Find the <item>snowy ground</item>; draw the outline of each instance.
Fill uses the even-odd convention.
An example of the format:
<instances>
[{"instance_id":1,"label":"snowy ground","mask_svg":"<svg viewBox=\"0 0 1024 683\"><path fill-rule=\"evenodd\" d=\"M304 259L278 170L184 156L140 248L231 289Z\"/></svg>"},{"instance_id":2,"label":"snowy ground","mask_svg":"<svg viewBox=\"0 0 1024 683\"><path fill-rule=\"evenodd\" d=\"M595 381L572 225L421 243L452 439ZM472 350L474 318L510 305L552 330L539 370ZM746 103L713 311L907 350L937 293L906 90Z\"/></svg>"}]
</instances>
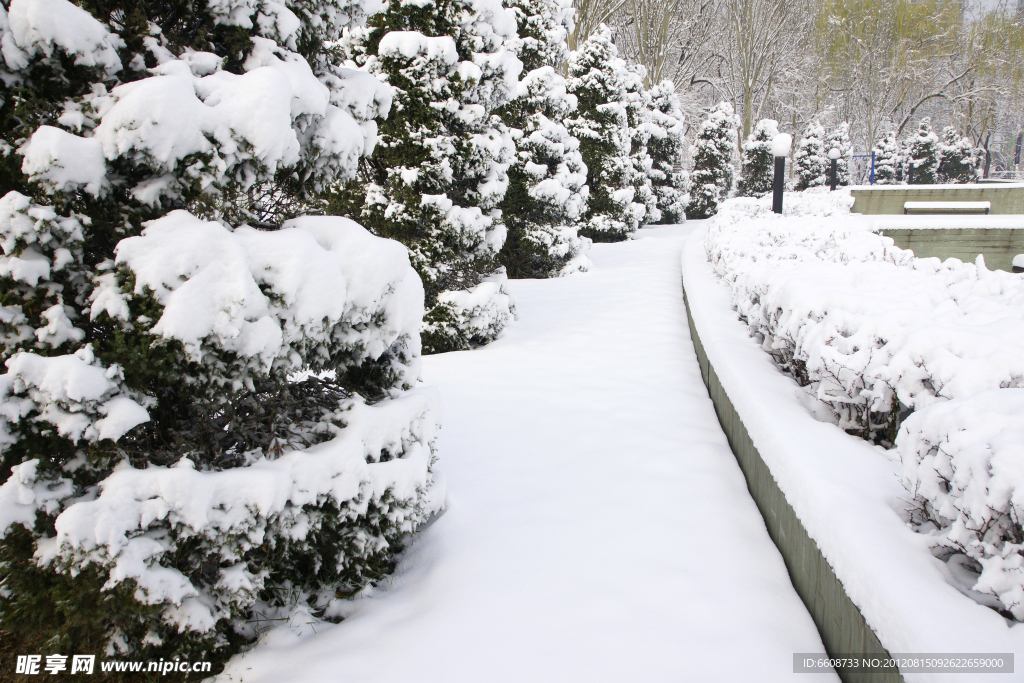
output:
<instances>
[{"instance_id":1,"label":"snowy ground","mask_svg":"<svg viewBox=\"0 0 1024 683\"><path fill-rule=\"evenodd\" d=\"M389 587L355 603L346 621L300 634L282 628L229 666L222 680L277 683L283 681L445 681L459 683L506 681L791 681L793 652L823 652L819 636L793 588L720 429L702 381L689 337L681 293L679 255L691 225L643 230L638 241L593 247L594 272L557 280L512 282L521 317L502 339L483 349L426 358L425 381L440 388L445 408L439 471L448 481L448 512L414 541ZM835 676L803 675L801 681L837 680Z\"/></svg>"}]
</instances>

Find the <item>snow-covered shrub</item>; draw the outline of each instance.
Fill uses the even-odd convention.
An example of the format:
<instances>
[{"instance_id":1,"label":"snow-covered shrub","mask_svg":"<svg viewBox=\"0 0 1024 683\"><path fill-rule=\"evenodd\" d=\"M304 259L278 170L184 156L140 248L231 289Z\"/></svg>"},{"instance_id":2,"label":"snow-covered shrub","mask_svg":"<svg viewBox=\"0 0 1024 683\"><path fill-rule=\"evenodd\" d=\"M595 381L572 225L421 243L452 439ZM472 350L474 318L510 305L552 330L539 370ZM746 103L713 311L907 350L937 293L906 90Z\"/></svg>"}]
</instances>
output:
<instances>
[{"instance_id":1,"label":"snow-covered shrub","mask_svg":"<svg viewBox=\"0 0 1024 683\"><path fill-rule=\"evenodd\" d=\"M719 204L727 198L732 189L736 172L730 160L736 147L738 120L730 103L723 101L711 109L707 117L702 123L696 137L695 145L691 146L690 151L693 162L691 177L690 201L686 213L689 218L703 219L712 216L717 212Z\"/></svg>"},{"instance_id":2,"label":"snow-covered shrub","mask_svg":"<svg viewBox=\"0 0 1024 683\"><path fill-rule=\"evenodd\" d=\"M644 86L646 68L638 64L632 64L627 66L626 87L626 108L631 142L630 157L632 167L631 180L634 189L633 210L639 217L639 228L651 223L660 222L661 218L651 180L653 161L648 150L648 145L651 135L651 107L650 95Z\"/></svg>"},{"instance_id":3,"label":"snow-covered shrub","mask_svg":"<svg viewBox=\"0 0 1024 683\"><path fill-rule=\"evenodd\" d=\"M850 164L852 160L853 148L849 133L849 123L843 122L830 131L825 141L824 148L827 156L832 149L838 150L839 154L837 160L837 186L846 186L850 184ZM831 177L831 160L829 156L829 165L826 173L830 183Z\"/></svg>"},{"instance_id":4,"label":"snow-covered shrub","mask_svg":"<svg viewBox=\"0 0 1024 683\"><path fill-rule=\"evenodd\" d=\"M834 193L822 189L789 194L783 216L772 215L770 198L731 200L725 204L709 230L707 249L716 272L730 285L737 310L779 365L831 409L840 427L877 443L892 444L902 413L990 389L1024 385L1024 279L1010 273L987 270L981 261L977 264L914 258L912 252L895 248L891 239L870 232L868 220L848 213L853 200L847 190Z\"/></svg>"},{"instance_id":5,"label":"snow-covered shrub","mask_svg":"<svg viewBox=\"0 0 1024 683\"><path fill-rule=\"evenodd\" d=\"M940 161L939 142L938 138L931 128L930 123L930 118L926 117L919 124L918 131L907 139L908 154L907 155L909 182L913 184L934 184L938 182L938 170Z\"/></svg>"},{"instance_id":6,"label":"snow-covered shrub","mask_svg":"<svg viewBox=\"0 0 1024 683\"><path fill-rule=\"evenodd\" d=\"M672 81L664 80L649 91L650 118L649 123L650 137L647 144L652 163L649 175L662 223L671 224L683 223L686 219L685 211L689 200L689 174L682 169L682 160L685 147L683 114Z\"/></svg>"},{"instance_id":7,"label":"snow-covered shrub","mask_svg":"<svg viewBox=\"0 0 1024 683\"><path fill-rule=\"evenodd\" d=\"M903 423L896 440L896 450L902 461L902 482L912 496L914 525L933 540L936 551L960 571L955 573L972 596L1018 621L1024 621L1024 468L1024 389L1016 388L986 391L930 406L913 414Z\"/></svg>"},{"instance_id":8,"label":"snow-covered shrub","mask_svg":"<svg viewBox=\"0 0 1024 683\"><path fill-rule=\"evenodd\" d=\"M910 169L910 145L907 138L899 139L898 146L898 153L897 157L901 163L897 168L896 179L896 184L909 184L910 179L909 175Z\"/></svg>"},{"instance_id":9,"label":"snow-covered shrub","mask_svg":"<svg viewBox=\"0 0 1024 683\"><path fill-rule=\"evenodd\" d=\"M948 126L943 129L943 135L938 147L941 160L938 172L941 181L949 183L974 183L981 179L982 171L981 165L983 157L982 151L974 147L968 139L961 136L953 126Z\"/></svg>"},{"instance_id":10,"label":"snow-covered shrub","mask_svg":"<svg viewBox=\"0 0 1024 683\"><path fill-rule=\"evenodd\" d=\"M0 357L6 365L0 388L0 631L26 651L119 653L128 658L221 659L255 635L249 623L258 604L287 608L298 601L321 616L332 616L335 601L387 573L400 540L439 507L441 493L432 489L430 471L437 414L432 393L418 387L423 290L405 249L343 218L301 216L320 207L318 192L351 175L376 142L375 118L388 112L391 90L368 74L344 68L326 44L363 19L373 4L325 0L288 8L277 2L199 4L181 21L179 4L156 1L98 15L64 0L13 0L0 11L0 99L18 113L17 125L4 128L4 193L0 200Z\"/></svg>"},{"instance_id":11,"label":"snow-covered shrub","mask_svg":"<svg viewBox=\"0 0 1024 683\"><path fill-rule=\"evenodd\" d=\"M427 309L422 337L425 352L434 353L466 348L495 339L513 317L514 307L504 287L494 289L486 328L461 326L476 316L457 307L466 297L441 298L444 293L470 291L499 271L497 257L507 233L499 208L508 187L507 171L516 153L512 135L495 111L515 97L522 62L504 45L516 32L515 15L496 0L459 0L452 2L388 3L362 27L350 31L343 42L346 52L355 63L395 88L395 102L391 115L379 124L380 141L371 157L362 162L358 177L334 194L331 210L360 221L380 236L399 240L409 248L413 265L423 279Z\"/></svg>"},{"instance_id":12,"label":"snow-covered shrub","mask_svg":"<svg viewBox=\"0 0 1024 683\"><path fill-rule=\"evenodd\" d=\"M516 141L516 155L508 170L509 186L500 208L509 233L497 258L512 278L552 277L586 270L590 264L586 255L590 242L576 233L586 205L589 189L586 185L587 170L579 151L579 141L568 133L562 121L576 111L576 97L567 93L565 79L555 70L568 56L566 38L572 27L572 7L566 0L509 0L504 4L516 14L520 32L510 43L510 48L523 63L525 74L519 85L518 97L501 108L501 115Z\"/></svg>"},{"instance_id":13,"label":"snow-covered shrub","mask_svg":"<svg viewBox=\"0 0 1024 683\"><path fill-rule=\"evenodd\" d=\"M635 189L632 184L631 140L626 107L626 82L628 74L625 62L619 57L610 28L602 24L568 59L567 90L577 98L578 108L575 116L564 119L569 133L580 140L580 151L587 168L587 183L590 189L587 208L580 234L600 243L627 240L635 233L641 217L634 202Z\"/></svg>"},{"instance_id":14,"label":"snow-covered shrub","mask_svg":"<svg viewBox=\"0 0 1024 683\"><path fill-rule=\"evenodd\" d=\"M801 191L811 188L828 185L828 172L830 165L830 161L825 143L825 130L818 121L812 121L805 130L802 138L798 143L794 158L796 180L794 190Z\"/></svg>"},{"instance_id":15,"label":"snow-covered shrub","mask_svg":"<svg viewBox=\"0 0 1024 683\"><path fill-rule=\"evenodd\" d=\"M900 145L896 138L896 132L887 130L876 143L873 151L875 155L875 167L874 176L875 184L884 185L898 184L900 174L905 162L901 155Z\"/></svg>"},{"instance_id":16,"label":"snow-covered shrub","mask_svg":"<svg viewBox=\"0 0 1024 683\"><path fill-rule=\"evenodd\" d=\"M743 145L741 177L737 185L737 195L743 197L760 197L772 191L774 175L774 157L771 142L779 133L777 121L770 119L759 120Z\"/></svg>"}]
</instances>

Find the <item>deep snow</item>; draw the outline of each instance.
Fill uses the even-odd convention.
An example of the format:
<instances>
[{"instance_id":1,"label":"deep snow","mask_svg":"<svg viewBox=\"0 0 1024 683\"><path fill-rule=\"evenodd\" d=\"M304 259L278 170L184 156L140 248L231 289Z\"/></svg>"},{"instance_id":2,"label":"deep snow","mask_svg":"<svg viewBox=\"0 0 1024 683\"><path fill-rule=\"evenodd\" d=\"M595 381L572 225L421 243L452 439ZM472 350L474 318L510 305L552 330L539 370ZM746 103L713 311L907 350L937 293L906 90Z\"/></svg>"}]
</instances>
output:
<instances>
[{"instance_id":1,"label":"deep snow","mask_svg":"<svg viewBox=\"0 0 1024 683\"><path fill-rule=\"evenodd\" d=\"M552 280L511 282L520 316L501 339L481 349L424 358L425 382L440 388L444 406L438 473L447 479L448 511L417 537L401 559L393 581L354 603L348 618L339 625L305 626L297 619L272 631L254 651L235 658L221 679L246 682L477 681L790 681L794 652L824 652L818 634L792 586L718 424L689 339L680 285L680 251L690 225L641 230L636 241L593 247L593 272ZM836 681L836 676L803 674L801 682Z\"/></svg>"}]
</instances>

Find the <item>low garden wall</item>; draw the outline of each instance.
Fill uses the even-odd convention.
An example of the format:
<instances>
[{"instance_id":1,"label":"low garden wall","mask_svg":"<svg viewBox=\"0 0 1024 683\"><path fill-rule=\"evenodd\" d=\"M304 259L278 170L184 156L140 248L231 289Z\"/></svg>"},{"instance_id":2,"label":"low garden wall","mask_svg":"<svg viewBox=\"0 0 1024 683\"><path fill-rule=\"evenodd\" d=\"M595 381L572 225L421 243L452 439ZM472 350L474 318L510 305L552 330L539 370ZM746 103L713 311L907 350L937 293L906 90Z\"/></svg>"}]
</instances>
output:
<instances>
[{"instance_id":1,"label":"low garden wall","mask_svg":"<svg viewBox=\"0 0 1024 683\"><path fill-rule=\"evenodd\" d=\"M991 214L1024 214L1024 184L1008 184L997 184L893 186L867 186L851 188L851 193L855 200L851 212L856 213L874 215L883 214L904 214L904 203L908 201L953 201L968 202L987 201L991 203Z\"/></svg>"},{"instance_id":2,"label":"low garden wall","mask_svg":"<svg viewBox=\"0 0 1024 683\"><path fill-rule=\"evenodd\" d=\"M912 250L917 258L937 257L941 259L956 258L968 263L974 262L979 254L983 255L988 269L1011 271L1013 257L1024 252L1024 229L996 229L974 228L944 229L921 229L883 228L878 232L893 239L896 247Z\"/></svg>"},{"instance_id":3,"label":"low garden wall","mask_svg":"<svg viewBox=\"0 0 1024 683\"><path fill-rule=\"evenodd\" d=\"M887 652L856 606L848 596L833 570L803 526L760 455L709 360L694 322L684 284L683 292L690 332L704 381L724 432L744 474L749 490L763 517L770 536L782 555L794 586L814 620L829 656L856 654L876 658L888 658ZM839 669L838 674L845 683L903 683L903 677L896 671L877 673L857 673Z\"/></svg>"}]
</instances>

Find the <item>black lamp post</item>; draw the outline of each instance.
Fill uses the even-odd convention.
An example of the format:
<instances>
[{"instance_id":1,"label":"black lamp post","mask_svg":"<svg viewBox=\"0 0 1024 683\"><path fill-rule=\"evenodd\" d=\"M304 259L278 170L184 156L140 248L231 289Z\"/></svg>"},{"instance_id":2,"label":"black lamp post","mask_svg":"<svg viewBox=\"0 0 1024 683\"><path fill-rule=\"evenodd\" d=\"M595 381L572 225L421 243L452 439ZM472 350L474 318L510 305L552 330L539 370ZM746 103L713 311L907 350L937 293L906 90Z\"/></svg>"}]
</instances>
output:
<instances>
[{"instance_id":1,"label":"black lamp post","mask_svg":"<svg viewBox=\"0 0 1024 683\"><path fill-rule=\"evenodd\" d=\"M790 152L792 141L792 136L784 133L775 136L772 141L772 149L774 157L773 202L773 213L782 214L783 210L783 195L785 184L785 161Z\"/></svg>"},{"instance_id":2,"label":"black lamp post","mask_svg":"<svg viewBox=\"0 0 1024 683\"><path fill-rule=\"evenodd\" d=\"M840 149L833 148L829 150L828 155L831 161L830 166L830 191L836 191L838 180L838 159L841 155Z\"/></svg>"}]
</instances>

